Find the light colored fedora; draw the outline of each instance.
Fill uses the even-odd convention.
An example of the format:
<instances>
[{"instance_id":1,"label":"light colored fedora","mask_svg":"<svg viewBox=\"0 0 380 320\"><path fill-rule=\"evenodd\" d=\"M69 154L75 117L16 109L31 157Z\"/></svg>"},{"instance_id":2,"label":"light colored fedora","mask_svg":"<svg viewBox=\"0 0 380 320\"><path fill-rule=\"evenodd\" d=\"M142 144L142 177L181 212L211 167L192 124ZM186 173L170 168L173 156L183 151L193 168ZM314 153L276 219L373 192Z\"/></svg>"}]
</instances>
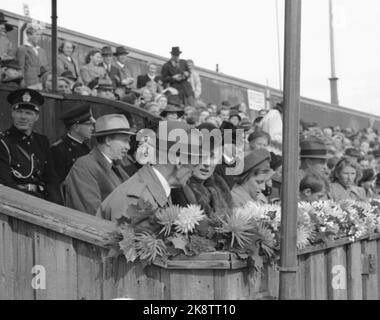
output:
<instances>
[{"instance_id":1,"label":"light colored fedora","mask_svg":"<svg viewBox=\"0 0 380 320\"><path fill-rule=\"evenodd\" d=\"M134 135L136 134L132 128L131 128L129 123L127 119L124 115L120 114L110 114L101 117L97 119L95 126L95 131L93 135L95 137L110 135L115 134L125 134Z\"/></svg>"}]
</instances>

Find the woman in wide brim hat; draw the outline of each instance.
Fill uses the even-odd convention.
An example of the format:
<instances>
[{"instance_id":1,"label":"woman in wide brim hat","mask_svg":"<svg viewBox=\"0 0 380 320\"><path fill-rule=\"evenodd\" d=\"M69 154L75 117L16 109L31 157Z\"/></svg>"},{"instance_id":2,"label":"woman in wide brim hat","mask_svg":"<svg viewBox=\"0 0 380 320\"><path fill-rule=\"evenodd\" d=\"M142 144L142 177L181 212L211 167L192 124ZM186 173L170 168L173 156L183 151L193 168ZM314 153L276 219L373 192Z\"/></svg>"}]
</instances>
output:
<instances>
[{"instance_id":1,"label":"woman in wide brim hat","mask_svg":"<svg viewBox=\"0 0 380 320\"><path fill-rule=\"evenodd\" d=\"M168 104L166 108L160 113L160 116L168 120L175 120L182 117L184 114L184 110L176 106L169 104Z\"/></svg>"},{"instance_id":2,"label":"woman in wide brim hat","mask_svg":"<svg viewBox=\"0 0 380 320\"><path fill-rule=\"evenodd\" d=\"M266 182L270 180L273 172L270 167L270 153L265 149L258 149L245 156L244 161L244 166L241 174L235 177L235 184L232 190L232 195L235 205L242 206L248 202L253 202L261 204L267 203L267 200L263 194L263 192L266 188Z\"/></svg>"}]
</instances>

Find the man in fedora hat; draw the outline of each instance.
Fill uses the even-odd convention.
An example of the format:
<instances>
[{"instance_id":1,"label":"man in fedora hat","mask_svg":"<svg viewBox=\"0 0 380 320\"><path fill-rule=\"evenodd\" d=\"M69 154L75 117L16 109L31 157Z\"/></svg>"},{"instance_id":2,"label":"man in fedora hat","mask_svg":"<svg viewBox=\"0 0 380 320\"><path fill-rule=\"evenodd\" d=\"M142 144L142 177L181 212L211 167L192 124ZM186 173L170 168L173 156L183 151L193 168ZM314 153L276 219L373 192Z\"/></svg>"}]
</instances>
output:
<instances>
[{"instance_id":1,"label":"man in fedora hat","mask_svg":"<svg viewBox=\"0 0 380 320\"><path fill-rule=\"evenodd\" d=\"M3 68L3 71L0 78L0 82L1 84L5 84L14 88L15 89L20 88L22 84L23 80L23 78L21 68L17 60L13 59L9 59L1 62L1 68Z\"/></svg>"},{"instance_id":2,"label":"man in fedora hat","mask_svg":"<svg viewBox=\"0 0 380 320\"><path fill-rule=\"evenodd\" d=\"M29 25L26 30L27 40L24 45L17 48L16 57L22 69L25 83L26 87L37 90L42 90L42 85L39 76L46 72L50 70L49 64L46 51L38 45L41 41L42 31L33 25Z\"/></svg>"},{"instance_id":3,"label":"man in fedora hat","mask_svg":"<svg viewBox=\"0 0 380 320\"><path fill-rule=\"evenodd\" d=\"M147 153L141 152L147 157L146 162L139 158L140 163L146 163L140 170L127 181L114 190L104 201L97 212L97 216L114 221L123 217L129 217L130 205L136 205L140 199L150 203L154 209L163 208L171 203L171 189L180 187L185 185L187 181L191 176L193 171L193 165L190 160L195 157L199 159L200 155L200 140L201 136L199 131L195 129L191 130L190 126L183 122L175 121L160 121L158 130L159 136L144 136L144 133L137 135L147 144L142 146L147 148ZM176 141L168 140L169 134L174 130L178 130L187 138L185 143L182 144L180 149L174 148ZM153 155L154 160L149 157Z\"/></svg>"},{"instance_id":4,"label":"man in fedora hat","mask_svg":"<svg viewBox=\"0 0 380 320\"><path fill-rule=\"evenodd\" d=\"M322 140L315 138L309 138L311 139L302 140L300 143L300 158L301 162L300 167L300 171L303 172L311 170L312 171L318 172L327 178L329 175L329 171L327 167L327 158L328 160L327 148L325 144Z\"/></svg>"},{"instance_id":5,"label":"man in fedora hat","mask_svg":"<svg viewBox=\"0 0 380 320\"><path fill-rule=\"evenodd\" d=\"M103 64L101 65L105 68L106 74L112 82L114 87L122 86L121 85L121 74L118 68L114 65L113 61L114 53L111 47L107 46L104 46L101 51L103 59Z\"/></svg>"},{"instance_id":6,"label":"man in fedora hat","mask_svg":"<svg viewBox=\"0 0 380 320\"><path fill-rule=\"evenodd\" d=\"M168 98L168 102L167 106L160 114L160 116L167 120L177 120L182 117L183 117L184 113L184 110L185 109L181 108L181 103L179 97L175 95L170 95Z\"/></svg>"},{"instance_id":7,"label":"man in fedora hat","mask_svg":"<svg viewBox=\"0 0 380 320\"><path fill-rule=\"evenodd\" d=\"M114 93L115 87L113 83L110 79L99 79L97 84L95 87L95 88L97 91L97 96L103 98L108 99L115 100L116 98Z\"/></svg>"},{"instance_id":8,"label":"man in fedora hat","mask_svg":"<svg viewBox=\"0 0 380 320\"><path fill-rule=\"evenodd\" d=\"M63 122L67 130L65 137L52 144L51 150L56 172L57 172L61 184L64 181L75 161L82 156L86 155L90 152L90 148L87 143L90 139L94 128L95 120L93 117L90 105L86 104L75 108L63 114L60 118Z\"/></svg>"},{"instance_id":9,"label":"man in fedora hat","mask_svg":"<svg viewBox=\"0 0 380 320\"><path fill-rule=\"evenodd\" d=\"M61 203L58 178L55 171L49 147L49 142L46 136L34 132L33 129L39 118L40 108L44 104L44 99L42 95L35 91L30 89L20 89L10 93L7 99L12 107L11 115L13 123L11 128L0 134L0 183L7 186L56 203Z\"/></svg>"},{"instance_id":10,"label":"man in fedora hat","mask_svg":"<svg viewBox=\"0 0 380 320\"><path fill-rule=\"evenodd\" d=\"M188 80L190 77L190 69L188 68L187 61L180 58L181 51L179 47L172 47L171 54L171 59L163 65L161 72L162 80L165 87L172 87L178 90L181 101L184 105L191 105L194 101L194 93Z\"/></svg>"},{"instance_id":11,"label":"man in fedora hat","mask_svg":"<svg viewBox=\"0 0 380 320\"><path fill-rule=\"evenodd\" d=\"M131 128L128 121L124 115L116 114L110 114L98 118L95 125L95 131L93 135L96 139L98 144L89 154L80 158L75 162L63 184L64 199L65 205L74 209L94 215L102 201L118 186L129 178L127 174L122 168L119 163L127 154L130 147L129 143L131 135L135 134Z\"/></svg>"},{"instance_id":12,"label":"man in fedora hat","mask_svg":"<svg viewBox=\"0 0 380 320\"><path fill-rule=\"evenodd\" d=\"M129 54L129 52L126 47L122 46L120 46L116 48L116 53L115 51L114 55L116 59L114 66L119 70L120 78L120 83L117 85L125 87L127 92L125 93L129 93L132 88L135 81L132 73L128 67L127 62L127 57Z\"/></svg>"},{"instance_id":13,"label":"man in fedora hat","mask_svg":"<svg viewBox=\"0 0 380 320\"><path fill-rule=\"evenodd\" d=\"M7 35L7 32L10 32L13 28L12 26L7 23L8 22L5 18L4 14L0 11L0 61L2 60L6 60L14 58L15 54L14 49L13 51L13 46Z\"/></svg>"}]
</instances>

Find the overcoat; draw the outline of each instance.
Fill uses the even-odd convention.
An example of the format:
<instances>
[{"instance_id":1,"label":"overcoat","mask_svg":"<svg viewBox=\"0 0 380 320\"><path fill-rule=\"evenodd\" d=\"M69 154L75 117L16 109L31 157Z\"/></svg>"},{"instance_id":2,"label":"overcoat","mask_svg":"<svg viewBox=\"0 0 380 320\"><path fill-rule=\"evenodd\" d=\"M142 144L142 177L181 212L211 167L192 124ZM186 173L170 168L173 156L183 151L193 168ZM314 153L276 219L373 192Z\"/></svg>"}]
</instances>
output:
<instances>
[{"instance_id":1,"label":"overcoat","mask_svg":"<svg viewBox=\"0 0 380 320\"><path fill-rule=\"evenodd\" d=\"M67 56L66 57L63 53L59 53L61 54L58 54L57 63L57 74L60 75L64 72L66 71L70 71L77 81L80 77L79 72L79 67L77 62L76 62L72 57L70 61Z\"/></svg>"},{"instance_id":2,"label":"overcoat","mask_svg":"<svg viewBox=\"0 0 380 320\"><path fill-rule=\"evenodd\" d=\"M356 186L352 186L346 189L340 183L336 182L335 182L330 185L330 192L331 196L334 201L338 201L350 199L360 201L366 201L366 195L365 190L361 187Z\"/></svg>"},{"instance_id":3,"label":"overcoat","mask_svg":"<svg viewBox=\"0 0 380 320\"><path fill-rule=\"evenodd\" d=\"M143 166L139 171L128 180L115 189L102 203L97 213L98 216L108 220L114 220L118 219L122 216L128 216L128 207L131 205L136 205L139 199L142 199L151 204L154 209L163 208L172 202L167 196L163 187L157 176L154 172L152 166Z\"/></svg>"},{"instance_id":4,"label":"overcoat","mask_svg":"<svg viewBox=\"0 0 380 320\"><path fill-rule=\"evenodd\" d=\"M93 215L95 215L98 208L103 200L117 187L130 177L125 172L119 164L117 168L121 175L120 179L112 169L112 166L96 146L88 155L81 157L75 162L63 184L64 201L66 206Z\"/></svg>"}]
</instances>

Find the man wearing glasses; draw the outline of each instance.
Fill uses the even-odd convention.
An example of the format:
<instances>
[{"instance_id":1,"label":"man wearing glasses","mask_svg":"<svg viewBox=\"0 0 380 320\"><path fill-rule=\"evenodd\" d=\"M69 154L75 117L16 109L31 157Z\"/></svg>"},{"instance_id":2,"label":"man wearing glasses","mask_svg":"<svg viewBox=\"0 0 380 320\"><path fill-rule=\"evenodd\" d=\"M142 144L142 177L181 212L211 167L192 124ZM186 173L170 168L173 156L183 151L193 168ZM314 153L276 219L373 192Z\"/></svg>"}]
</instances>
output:
<instances>
[{"instance_id":1,"label":"man wearing glasses","mask_svg":"<svg viewBox=\"0 0 380 320\"><path fill-rule=\"evenodd\" d=\"M95 120L92 115L91 109L89 105L86 104L71 110L62 115L60 119L64 122L67 130L67 133L65 137L59 140L52 145L51 150L56 171L59 177L60 184L64 181L74 163L78 158L88 154L90 149L87 143L89 139L90 139L94 129Z\"/></svg>"}]
</instances>

